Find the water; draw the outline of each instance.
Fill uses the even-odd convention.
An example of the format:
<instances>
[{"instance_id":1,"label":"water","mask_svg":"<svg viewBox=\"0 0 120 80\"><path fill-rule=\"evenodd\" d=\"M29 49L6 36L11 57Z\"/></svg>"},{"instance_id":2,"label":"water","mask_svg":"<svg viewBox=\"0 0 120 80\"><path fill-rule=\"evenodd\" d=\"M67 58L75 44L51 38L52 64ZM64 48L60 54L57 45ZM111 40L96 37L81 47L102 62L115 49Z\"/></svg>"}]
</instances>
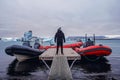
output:
<instances>
[{"instance_id":1,"label":"water","mask_svg":"<svg viewBox=\"0 0 120 80\"><path fill-rule=\"evenodd\" d=\"M112 53L111 55L106 57L106 59L109 61L107 62L103 60L105 59L103 59L99 62L91 62L93 63L79 62L75 63L71 71L72 71L73 79L76 80L120 80L120 40L98 40L97 39L96 44L101 44L110 46L112 49ZM42 66L42 62L37 60L36 59L23 62L19 63L20 62L16 61L14 56L10 56L5 53L4 50L7 46L15 44L23 44L20 42L14 42L16 41L6 42L0 41L0 80L47 80L48 74L49 74L49 70L43 65Z\"/></svg>"}]
</instances>

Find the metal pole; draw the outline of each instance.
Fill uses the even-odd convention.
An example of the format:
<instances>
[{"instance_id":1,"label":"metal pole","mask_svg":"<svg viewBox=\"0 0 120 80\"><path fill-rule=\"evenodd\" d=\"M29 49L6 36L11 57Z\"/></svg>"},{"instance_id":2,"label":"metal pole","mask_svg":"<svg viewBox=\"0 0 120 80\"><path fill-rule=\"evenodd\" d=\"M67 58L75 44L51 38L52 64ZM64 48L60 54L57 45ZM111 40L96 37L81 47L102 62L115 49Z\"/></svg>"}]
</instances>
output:
<instances>
[{"instance_id":1,"label":"metal pole","mask_svg":"<svg viewBox=\"0 0 120 80\"><path fill-rule=\"evenodd\" d=\"M73 66L73 65L75 62L75 61L79 59L77 56L76 60L75 58L70 67L71 70Z\"/></svg>"},{"instance_id":2,"label":"metal pole","mask_svg":"<svg viewBox=\"0 0 120 80\"><path fill-rule=\"evenodd\" d=\"M50 70L50 68L45 61L41 58L41 59L48 69Z\"/></svg>"},{"instance_id":3,"label":"metal pole","mask_svg":"<svg viewBox=\"0 0 120 80\"><path fill-rule=\"evenodd\" d=\"M93 34L94 46L95 44L95 34Z\"/></svg>"},{"instance_id":4,"label":"metal pole","mask_svg":"<svg viewBox=\"0 0 120 80\"><path fill-rule=\"evenodd\" d=\"M85 34L85 42L87 42L87 34Z\"/></svg>"}]
</instances>

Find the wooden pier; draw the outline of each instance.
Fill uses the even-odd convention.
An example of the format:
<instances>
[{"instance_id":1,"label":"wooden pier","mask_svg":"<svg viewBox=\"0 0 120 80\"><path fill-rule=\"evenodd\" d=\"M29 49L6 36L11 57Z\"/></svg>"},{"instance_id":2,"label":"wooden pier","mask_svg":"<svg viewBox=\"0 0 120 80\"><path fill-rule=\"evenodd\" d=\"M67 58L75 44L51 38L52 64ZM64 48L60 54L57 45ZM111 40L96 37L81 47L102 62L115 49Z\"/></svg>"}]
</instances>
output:
<instances>
[{"instance_id":1,"label":"wooden pier","mask_svg":"<svg viewBox=\"0 0 120 80\"><path fill-rule=\"evenodd\" d=\"M81 56L72 49L70 48L65 48L63 49L64 55L61 54L60 49L57 56L56 53L56 48L51 48L49 49L39 56L39 59L43 61L43 62L50 71L49 74L48 80L74 80L72 78L71 69L73 65L76 60L80 60L81 58ZM51 67L48 66L46 62L46 60L51 60L52 62L52 63ZM73 61L70 67L68 64L68 60L73 60Z\"/></svg>"},{"instance_id":2,"label":"wooden pier","mask_svg":"<svg viewBox=\"0 0 120 80\"><path fill-rule=\"evenodd\" d=\"M81 59L81 56L72 49L70 48L65 48L63 49L64 55L65 56L67 57L67 60L75 60L77 57L77 59ZM44 60L53 60L53 59L56 55L56 48L51 48L49 49L39 56L40 61L41 59ZM60 53L60 49L58 55L62 55Z\"/></svg>"}]
</instances>

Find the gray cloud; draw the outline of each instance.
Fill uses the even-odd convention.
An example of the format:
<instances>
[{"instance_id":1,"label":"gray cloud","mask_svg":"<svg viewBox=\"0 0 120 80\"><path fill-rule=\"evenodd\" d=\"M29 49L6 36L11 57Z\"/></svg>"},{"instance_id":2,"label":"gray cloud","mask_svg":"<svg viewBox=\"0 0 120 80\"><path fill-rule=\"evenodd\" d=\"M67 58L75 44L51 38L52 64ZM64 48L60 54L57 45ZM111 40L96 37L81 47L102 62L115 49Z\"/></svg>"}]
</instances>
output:
<instances>
[{"instance_id":1,"label":"gray cloud","mask_svg":"<svg viewBox=\"0 0 120 80\"><path fill-rule=\"evenodd\" d=\"M118 0L0 0L0 36L22 36L24 32L29 30L33 30L34 35L43 36L54 36L54 34L59 26L63 26L62 28L64 32L67 36L72 35L83 35L86 33L90 34L92 35L94 33L98 35L119 34L120 30L119 28L120 24L120 15L119 17L120 11L120 4L119 6L120 1Z\"/></svg>"}]
</instances>

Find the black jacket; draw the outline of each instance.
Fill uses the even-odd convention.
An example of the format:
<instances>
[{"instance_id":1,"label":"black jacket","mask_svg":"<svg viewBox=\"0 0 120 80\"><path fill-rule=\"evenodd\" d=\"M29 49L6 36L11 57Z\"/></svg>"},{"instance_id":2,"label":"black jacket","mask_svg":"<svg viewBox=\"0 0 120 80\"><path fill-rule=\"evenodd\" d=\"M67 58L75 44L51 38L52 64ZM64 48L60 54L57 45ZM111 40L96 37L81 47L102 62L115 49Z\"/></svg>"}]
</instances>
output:
<instances>
[{"instance_id":1,"label":"black jacket","mask_svg":"<svg viewBox=\"0 0 120 80\"><path fill-rule=\"evenodd\" d=\"M65 38L64 33L60 30L59 29L55 35L54 40L54 41L58 43L62 42L63 44L63 40L65 43Z\"/></svg>"}]
</instances>

